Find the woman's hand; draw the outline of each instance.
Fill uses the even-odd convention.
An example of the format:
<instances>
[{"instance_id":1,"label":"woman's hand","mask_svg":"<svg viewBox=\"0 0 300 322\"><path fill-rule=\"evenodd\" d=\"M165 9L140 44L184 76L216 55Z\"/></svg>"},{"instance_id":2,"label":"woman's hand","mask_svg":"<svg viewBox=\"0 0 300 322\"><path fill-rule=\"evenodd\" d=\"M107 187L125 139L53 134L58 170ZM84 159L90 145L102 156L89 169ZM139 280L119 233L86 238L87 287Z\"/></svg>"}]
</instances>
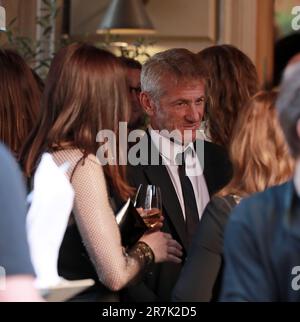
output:
<instances>
[{"instance_id":1,"label":"woman's hand","mask_svg":"<svg viewBox=\"0 0 300 322\"><path fill-rule=\"evenodd\" d=\"M153 232L149 231L141 237L140 241L145 242L152 250L155 256L155 263L168 262L181 263L181 258L183 254L182 251L182 247L177 241L173 239L171 235L160 231Z\"/></svg>"}]
</instances>

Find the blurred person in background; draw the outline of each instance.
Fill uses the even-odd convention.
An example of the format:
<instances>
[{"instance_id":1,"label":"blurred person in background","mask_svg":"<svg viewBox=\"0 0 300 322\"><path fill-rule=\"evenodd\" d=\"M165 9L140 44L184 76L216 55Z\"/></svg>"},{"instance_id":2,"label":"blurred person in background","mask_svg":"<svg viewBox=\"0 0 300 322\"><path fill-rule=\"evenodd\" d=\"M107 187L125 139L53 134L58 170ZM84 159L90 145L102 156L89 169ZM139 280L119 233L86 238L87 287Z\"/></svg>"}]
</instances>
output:
<instances>
[{"instance_id":1,"label":"blurred person in background","mask_svg":"<svg viewBox=\"0 0 300 322\"><path fill-rule=\"evenodd\" d=\"M258 90L258 78L256 69L250 58L237 48L231 45L218 45L203 49L197 55L200 61L207 69L207 79L206 86L207 100L205 108L205 132L208 140L223 147L228 151L231 139L233 139L232 134L238 117L249 105L247 104L249 100Z\"/></svg>"},{"instance_id":2,"label":"blurred person in background","mask_svg":"<svg viewBox=\"0 0 300 322\"><path fill-rule=\"evenodd\" d=\"M125 65L126 69L126 74L130 93L131 109L130 120L129 118L128 127L129 131L140 129L146 129L146 115L140 103L139 97L141 92L141 72L142 66L139 61L131 58L124 57L120 57L121 62Z\"/></svg>"},{"instance_id":3,"label":"blurred person in background","mask_svg":"<svg viewBox=\"0 0 300 322\"><path fill-rule=\"evenodd\" d=\"M223 301L300 301L299 285L300 259L300 158L300 63L288 67L285 71L283 81L280 86L280 93L276 104L281 125L291 154L296 161L294 176L290 181L257 194L245 200L234 210L227 227L225 234L225 244L224 248L225 268L221 299Z\"/></svg>"},{"instance_id":4,"label":"blurred person in background","mask_svg":"<svg viewBox=\"0 0 300 322\"><path fill-rule=\"evenodd\" d=\"M30 259L30 255L26 233L25 222L26 214L27 210L25 188L21 173L16 162L4 146L0 144L0 207L1 211L0 216L0 301L9 301L13 302L20 301L40 301L41 299L34 287L34 282L35 274Z\"/></svg>"},{"instance_id":5,"label":"blurred person in background","mask_svg":"<svg viewBox=\"0 0 300 322\"><path fill-rule=\"evenodd\" d=\"M7 49L0 49L0 140L7 146L17 159L18 159L21 148L37 120L40 109L41 90L40 89L31 70L22 57L14 51Z\"/></svg>"}]
</instances>

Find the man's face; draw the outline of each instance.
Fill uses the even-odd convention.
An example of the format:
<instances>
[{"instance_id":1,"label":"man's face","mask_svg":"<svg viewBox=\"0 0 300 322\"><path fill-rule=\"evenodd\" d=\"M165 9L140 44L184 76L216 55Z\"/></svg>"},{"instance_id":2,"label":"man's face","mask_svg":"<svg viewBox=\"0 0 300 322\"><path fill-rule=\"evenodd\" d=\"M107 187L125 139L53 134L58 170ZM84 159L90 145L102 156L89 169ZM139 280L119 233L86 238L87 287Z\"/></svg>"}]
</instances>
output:
<instances>
[{"instance_id":1,"label":"man's face","mask_svg":"<svg viewBox=\"0 0 300 322\"><path fill-rule=\"evenodd\" d=\"M130 126L134 126L141 121L144 117L144 112L142 107L141 107L139 99L140 89L141 84L140 83L140 79L141 71L138 69L128 68L127 74L129 86L130 86L130 94L132 110L131 111L131 115L129 123Z\"/></svg>"},{"instance_id":2,"label":"man's face","mask_svg":"<svg viewBox=\"0 0 300 322\"><path fill-rule=\"evenodd\" d=\"M164 94L160 98L158 102L152 102L154 105L153 113L151 116L151 126L157 130L167 130L170 132L174 130L179 130L182 137L184 137L184 131L188 130L192 136L189 135L188 141L195 141L197 133L196 131L199 130L202 119L203 118L205 102L205 90L204 83L200 80L194 80L179 82L176 86L166 79L160 83L162 84L164 90Z\"/></svg>"}]
</instances>

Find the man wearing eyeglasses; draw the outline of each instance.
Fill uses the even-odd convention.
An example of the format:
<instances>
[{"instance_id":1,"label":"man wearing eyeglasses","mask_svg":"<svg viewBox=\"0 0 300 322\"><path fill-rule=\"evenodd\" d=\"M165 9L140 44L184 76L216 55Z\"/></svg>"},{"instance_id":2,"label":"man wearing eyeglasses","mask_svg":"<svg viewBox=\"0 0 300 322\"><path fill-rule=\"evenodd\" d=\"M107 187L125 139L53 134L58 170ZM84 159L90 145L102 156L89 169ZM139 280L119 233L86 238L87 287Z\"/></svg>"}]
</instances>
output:
<instances>
[{"instance_id":1,"label":"man wearing eyeglasses","mask_svg":"<svg viewBox=\"0 0 300 322\"><path fill-rule=\"evenodd\" d=\"M141 85L140 81L142 65L138 61L131 58L121 57L121 60L126 67L127 73L127 78L130 94L132 110L131 108L131 114L128 126L129 131L140 129L144 129L146 124L146 117L143 109L140 104L139 97L141 90Z\"/></svg>"}]
</instances>

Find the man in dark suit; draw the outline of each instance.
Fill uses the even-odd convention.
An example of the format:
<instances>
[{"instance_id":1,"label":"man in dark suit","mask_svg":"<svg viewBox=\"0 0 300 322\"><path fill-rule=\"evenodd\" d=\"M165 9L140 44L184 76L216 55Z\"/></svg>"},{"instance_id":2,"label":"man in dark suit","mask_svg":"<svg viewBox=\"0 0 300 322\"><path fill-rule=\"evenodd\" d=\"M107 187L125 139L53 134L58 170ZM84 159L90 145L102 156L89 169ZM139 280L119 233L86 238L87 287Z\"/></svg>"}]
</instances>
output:
<instances>
[{"instance_id":1,"label":"man in dark suit","mask_svg":"<svg viewBox=\"0 0 300 322\"><path fill-rule=\"evenodd\" d=\"M176 240L180 242L186 252L195 228L201 217L203 211L211 196L225 185L229 180L231 173L231 168L225 152L222 148L211 143L198 140L199 130L203 116L206 98L205 93L205 73L194 54L185 49L172 49L155 55L143 66L141 78L142 91L140 97L141 103L150 120L150 125L145 136L141 140L139 144L141 148L139 165L129 166L129 181L136 189L141 184L145 185L150 184L159 186L161 190L164 221L162 230L171 234ZM126 290L124 299L131 301L166 301L170 300L172 289L178 277L182 264L175 264L165 263L161 265L154 265L141 283ZM129 150L129 164L131 159Z\"/></svg>"}]
</instances>

